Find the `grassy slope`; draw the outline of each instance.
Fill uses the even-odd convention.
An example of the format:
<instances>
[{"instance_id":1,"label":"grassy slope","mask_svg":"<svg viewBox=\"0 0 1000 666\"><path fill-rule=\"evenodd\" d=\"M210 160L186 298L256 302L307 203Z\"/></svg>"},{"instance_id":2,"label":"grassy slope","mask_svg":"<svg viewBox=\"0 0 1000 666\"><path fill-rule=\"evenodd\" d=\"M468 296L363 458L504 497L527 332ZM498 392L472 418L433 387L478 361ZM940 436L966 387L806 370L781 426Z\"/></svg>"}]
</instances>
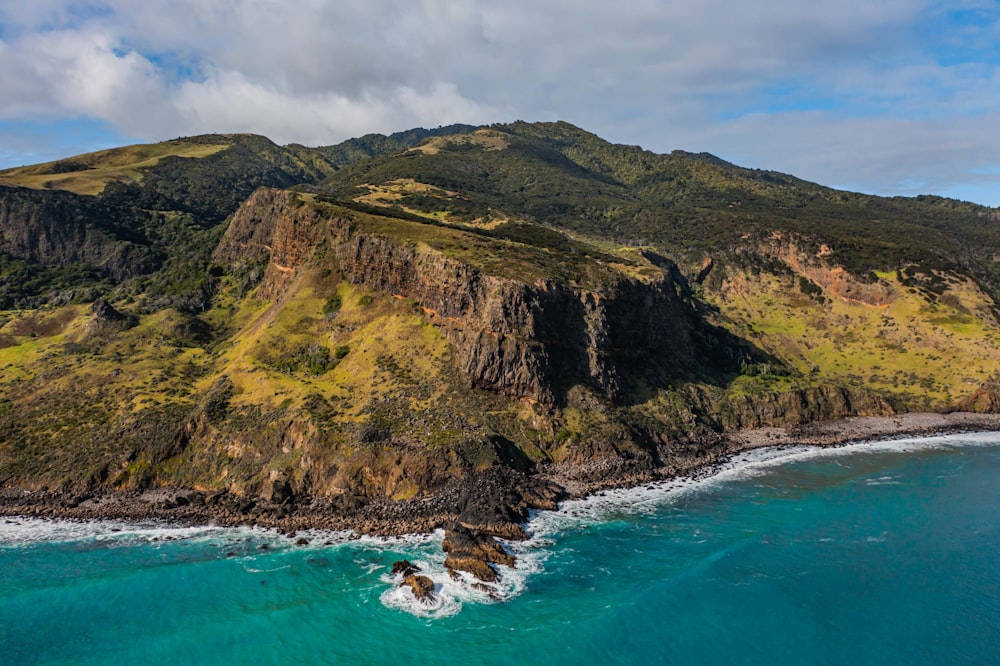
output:
<instances>
[{"instance_id":1,"label":"grassy slope","mask_svg":"<svg viewBox=\"0 0 1000 666\"><path fill-rule=\"evenodd\" d=\"M586 236L628 244L650 244L660 247L667 255L692 266L706 255L742 243L744 235L766 235L776 230L804 235L816 246L825 243L835 248L835 261L857 275L915 264L931 269L958 269L971 273L993 293L1000 293L1000 267L994 262L992 248L1000 247L996 211L972 204L933 197L887 199L834 190L779 173L737 167L709 155L680 152L662 156L633 146L615 145L565 123L498 125L474 135L432 138L421 149L381 156L343 168L318 185L318 191L344 198L392 193L381 202L468 223L497 216L507 219L528 219ZM421 184L423 192L399 186L408 179Z\"/></svg>"},{"instance_id":2,"label":"grassy slope","mask_svg":"<svg viewBox=\"0 0 1000 666\"><path fill-rule=\"evenodd\" d=\"M216 341L208 343L182 339L189 316L170 309L141 316L135 328L88 333L92 318L87 306L66 306L42 311L2 313L0 338L0 426L7 427L0 475L30 473L43 483L106 473L112 484L127 485L146 473L159 473L177 481L206 486L256 484L271 468L302 475L307 467L330 468L330 483L352 485L372 467L395 478L379 481L396 497L412 496L426 481L414 478L412 470L428 466L424 454L435 451L446 461L486 464L496 459L493 451L469 444L516 421L519 408L487 393L470 390L452 368L447 342L415 303L386 294L369 292L344 282L327 268L314 264L300 271L282 299L276 302L242 297L232 277L223 278L213 308L199 318L216 329ZM223 377L231 384L231 393L216 420L208 419L217 436L206 448L193 447L176 456L162 450L189 414L205 404ZM140 420L157 428L158 448L138 439L106 436ZM313 446L297 446L295 437L308 435ZM387 457L377 463L369 457Z\"/></svg>"},{"instance_id":3,"label":"grassy slope","mask_svg":"<svg viewBox=\"0 0 1000 666\"><path fill-rule=\"evenodd\" d=\"M154 144L141 144L105 150L47 163L0 171L0 184L38 189L58 189L86 195L98 195L111 182L141 182L144 171L156 165L165 157L202 158L215 154L229 147L229 143L198 143L178 139Z\"/></svg>"},{"instance_id":4,"label":"grassy slope","mask_svg":"<svg viewBox=\"0 0 1000 666\"><path fill-rule=\"evenodd\" d=\"M944 200L891 200L837 192L778 174L740 169L707 156L679 153L663 156L605 142L568 125L511 125L480 132L472 137L434 136L419 149L362 161L398 140L343 144L338 150L354 163L330 176L319 190L339 199L398 208L430 218L423 220L355 213L358 223L376 234L398 237L478 266L488 273L529 281L549 276L588 287L622 275L644 277L649 267L634 245L640 241L693 262L711 253L720 267L699 291L719 323L774 355L782 368L754 367L719 390L734 396L825 384L865 387L894 396L897 404L913 409L943 409L1000 372L1000 335L994 317L996 233L988 209ZM421 466L420 451L439 450L443 460L487 464L495 453L475 442L499 432L532 457L560 459L586 439L628 443L626 420L646 420L666 432L684 433L692 415L681 386L642 387L629 407L611 408L574 389L566 406L550 413L467 388L453 370L446 341L413 302L351 286L319 263L302 268L282 300L266 303L246 294L246 275L213 275L207 252L219 236L194 212L168 212L154 219L160 241L171 248L162 271L118 286L118 305L142 315L135 329L94 331L84 304L0 314L0 427L5 429L0 480L8 473L47 469L52 479L102 472L121 485L157 469L177 480L204 485L260 479L270 468L300 473L311 465L327 470L334 487L381 469L391 494L409 497L421 483L405 472ZM805 246L832 245L827 261L886 284L893 298L881 308L843 299L827 290L805 294L793 268L763 261L756 269L728 259L731 253L777 229L797 234ZM134 187L156 186L160 201L179 201L174 192L231 152L209 142L198 170L178 170L187 161L166 161L171 171L155 171L169 153L103 159L78 177L98 180L149 166ZM216 406L225 413L206 420L223 448L189 449L177 457L148 443L170 437L190 414L206 405L225 377L232 392ZM301 147L288 150L242 146L279 174L326 173L331 162ZM916 265L934 287L933 294L896 268ZM211 330L204 338L191 333L194 312ZM232 204L228 201L201 207L217 218ZM256 182L228 170L242 187ZM296 445L310 437L318 443L309 449Z\"/></svg>"},{"instance_id":5,"label":"grassy slope","mask_svg":"<svg viewBox=\"0 0 1000 666\"><path fill-rule=\"evenodd\" d=\"M896 397L899 403L911 409L943 409L1000 373L1000 328L993 316L994 302L970 280L950 275L945 297L930 299L926 293L901 284L894 273L880 273L879 280L890 287L891 299L887 305L870 305L835 295L826 290L818 297L802 293L796 276L730 270L717 289L707 291L706 300L717 306L726 325L776 356L796 372L789 376L743 378L734 386L734 390L758 390L763 386L779 388L807 380L869 388Z\"/></svg>"},{"instance_id":6,"label":"grassy slope","mask_svg":"<svg viewBox=\"0 0 1000 666\"><path fill-rule=\"evenodd\" d=\"M702 291L709 303L721 311L720 322L772 353L792 371L740 379L735 390L759 391L825 382L868 387L897 396L897 401L910 407L943 408L997 373L996 298L1000 291L1000 273L994 257L1000 245L996 211L972 204L933 197L887 199L833 190L779 173L739 168L708 155L679 152L661 156L632 146L613 145L566 123L514 123L467 135L435 138L402 154L384 156L340 170L319 186L320 190L432 216L455 226L530 218L596 245L646 243L685 263L692 276L706 255L733 269L725 286ZM827 292L819 299L802 293L794 267L767 257L750 273L736 257L778 232L814 251L825 247L825 265L845 267L860 283L880 279L895 294L889 307L873 308ZM934 285L939 294L914 288L913 275Z\"/></svg>"}]
</instances>

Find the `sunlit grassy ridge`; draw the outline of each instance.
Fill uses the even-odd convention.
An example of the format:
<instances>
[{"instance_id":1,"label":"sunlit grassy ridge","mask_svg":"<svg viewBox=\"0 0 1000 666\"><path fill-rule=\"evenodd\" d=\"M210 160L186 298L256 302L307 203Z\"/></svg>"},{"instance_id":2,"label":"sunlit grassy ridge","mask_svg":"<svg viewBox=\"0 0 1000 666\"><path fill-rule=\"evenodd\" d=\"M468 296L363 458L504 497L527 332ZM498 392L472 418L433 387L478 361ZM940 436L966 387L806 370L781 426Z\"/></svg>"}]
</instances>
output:
<instances>
[{"instance_id":1,"label":"sunlit grassy ridge","mask_svg":"<svg viewBox=\"0 0 1000 666\"><path fill-rule=\"evenodd\" d=\"M832 261L857 275L915 264L931 269L958 269L971 274L993 293L1000 293L1000 270L992 255L1000 243L996 211L977 205L934 197L884 198L839 191L776 172L742 168L706 154L677 151L663 156L631 146L613 144L567 123L518 123L489 127L506 144L502 150L490 149L471 134L428 140L428 149L379 156L344 167L317 185L316 190L347 199L407 178L441 190L459 193L460 198L435 196L425 193L401 193L396 205L435 214L446 210L453 220L483 219L497 213L627 245L656 245L667 255L693 268L705 255L744 243L744 235L767 235L775 230L804 236L817 247L825 243L836 249Z\"/></svg>"},{"instance_id":2,"label":"sunlit grassy ridge","mask_svg":"<svg viewBox=\"0 0 1000 666\"><path fill-rule=\"evenodd\" d=\"M504 277L530 283L551 278L586 287L592 287L629 277L645 280L660 273L634 249L614 244L598 244L535 224L506 221L487 228L428 217L416 218L379 215L379 209L375 208L362 211L347 209L347 213L360 229L377 235L391 237L427 247L482 270L484 274ZM341 202L320 200L312 203L323 215L338 215L345 212Z\"/></svg>"},{"instance_id":3,"label":"sunlit grassy ridge","mask_svg":"<svg viewBox=\"0 0 1000 666\"><path fill-rule=\"evenodd\" d=\"M179 139L153 144L142 144L105 150L47 163L0 171L0 184L27 187L37 189L59 189L86 195L98 195L111 182L127 183L140 181L147 169L156 165L165 157L200 158L215 154L229 147L229 143L222 141L218 143L199 143Z\"/></svg>"}]
</instances>

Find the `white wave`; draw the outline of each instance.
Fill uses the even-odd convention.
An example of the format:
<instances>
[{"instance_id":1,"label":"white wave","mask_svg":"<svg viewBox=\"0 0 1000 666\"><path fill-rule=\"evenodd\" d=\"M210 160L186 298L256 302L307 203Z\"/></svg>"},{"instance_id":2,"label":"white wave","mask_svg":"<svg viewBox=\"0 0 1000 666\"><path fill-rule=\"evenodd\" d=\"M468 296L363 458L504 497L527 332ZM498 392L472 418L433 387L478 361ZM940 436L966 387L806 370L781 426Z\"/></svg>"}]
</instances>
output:
<instances>
[{"instance_id":1,"label":"white wave","mask_svg":"<svg viewBox=\"0 0 1000 666\"><path fill-rule=\"evenodd\" d=\"M882 477L866 479L864 484L867 486L900 485L900 483L895 477L889 476L882 476Z\"/></svg>"},{"instance_id":2,"label":"white wave","mask_svg":"<svg viewBox=\"0 0 1000 666\"><path fill-rule=\"evenodd\" d=\"M381 582L390 586L380 597L383 605L423 617L434 618L446 617L457 614L466 603L492 604L505 602L523 593L531 576L542 571L543 562L551 553L543 547L551 545L552 541L535 538L524 541L499 540L505 550L516 557L515 566L492 565L499 575L496 582L486 583L465 572L455 572L454 578L444 565L446 554L440 549L444 534L443 530L437 530L429 541L422 542L419 551L408 551L408 560L419 569L419 574L431 579L435 587L433 601L418 601L409 587L400 586L404 577L386 572L379 577Z\"/></svg>"},{"instance_id":3,"label":"white wave","mask_svg":"<svg viewBox=\"0 0 1000 666\"><path fill-rule=\"evenodd\" d=\"M2 517L0 521L0 546L20 546L50 542L58 543L93 542L108 546L174 542L178 541L217 542L221 545L253 543L255 547L264 546L268 549L290 548L299 537L306 537L312 547L325 547L347 543L358 539L352 532L334 532L318 530L299 532L292 538L273 529L246 526L228 527L211 525L197 526L184 526L152 521L140 522L109 520L70 521L30 517Z\"/></svg>"},{"instance_id":4,"label":"white wave","mask_svg":"<svg viewBox=\"0 0 1000 666\"><path fill-rule=\"evenodd\" d=\"M542 572L560 533L606 521L614 517L652 513L662 509L664 505L693 493L704 492L721 483L765 475L769 469L794 462L854 455L862 453L909 452L933 449L1000 445L1000 433L991 432L904 438L854 443L838 447L799 445L760 448L736 454L724 463L695 476L677 478L630 488L607 490L586 498L566 501L555 511L532 511L526 526L530 539L523 541L503 541L504 546L517 557L516 568L497 566L501 581L487 586L464 574L453 580L444 568L444 554L440 552L441 531L435 534L431 543L424 542L420 559L411 559L435 584L436 602L419 602L408 588L400 587L401 577L385 573L379 579L390 586L381 596L382 604L424 617L446 617L459 612L464 603L494 603L508 600L524 592L532 575ZM871 484L899 484L895 478L886 476L867 480ZM870 538L871 544L885 541L885 535Z\"/></svg>"},{"instance_id":5,"label":"white wave","mask_svg":"<svg viewBox=\"0 0 1000 666\"><path fill-rule=\"evenodd\" d=\"M760 477L772 468L790 463L871 453L915 452L929 450L1000 445L1000 432L976 432L858 442L836 447L824 447L809 445L794 445L758 448L733 455L729 460L699 475L692 477L681 477L630 488L607 490L588 497L564 502L557 511L542 511L535 513L528 523L528 532L535 535L554 535L566 530L606 521L616 516L638 515L656 512L665 505L691 493L702 492L718 484L740 479ZM900 483L892 477L882 477L866 482L872 485Z\"/></svg>"},{"instance_id":6,"label":"white wave","mask_svg":"<svg viewBox=\"0 0 1000 666\"><path fill-rule=\"evenodd\" d=\"M461 611L463 604L457 597L446 593L440 584L435 583L435 590L429 599L418 600L413 594L409 587L394 585L380 595L380 601L385 607L399 610L422 617L435 618L450 617Z\"/></svg>"},{"instance_id":7,"label":"white wave","mask_svg":"<svg viewBox=\"0 0 1000 666\"><path fill-rule=\"evenodd\" d=\"M219 534L228 529L210 526L191 527L175 526L152 522L133 523L111 520L73 521L26 517L9 517L0 519L0 545L17 545L47 542L69 542L84 541L115 542L164 541L185 540Z\"/></svg>"},{"instance_id":8,"label":"white wave","mask_svg":"<svg viewBox=\"0 0 1000 666\"><path fill-rule=\"evenodd\" d=\"M269 573L286 569L291 567L290 563L285 565L267 569L259 569L243 565L243 569L249 573Z\"/></svg>"},{"instance_id":9,"label":"white wave","mask_svg":"<svg viewBox=\"0 0 1000 666\"><path fill-rule=\"evenodd\" d=\"M354 536L351 540L358 545L367 546L380 549L405 549L425 545L436 540L439 541L443 538L443 530L438 530L428 534L419 534L419 533L385 537L381 536L368 535Z\"/></svg>"},{"instance_id":10,"label":"white wave","mask_svg":"<svg viewBox=\"0 0 1000 666\"><path fill-rule=\"evenodd\" d=\"M933 449L1000 445L1000 432L986 432L892 439L855 443L839 447L791 446L761 448L737 454L723 464L692 477L678 478L632 488L605 491L584 499L565 501L557 511L532 511L526 526L529 537L526 541L501 541L505 548L516 557L516 567L496 566L501 580L487 585L462 572L454 579L444 567L445 554L440 550L444 532L390 537L359 536L350 531L303 530L290 537L269 529L253 527L175 526L159 523L131 523L120 521L70 521L20 517L0 518L0 547L52 542L93 541L109 545L182 540L211 540L225 546L242 543L241 550L251 544L253 551L242 550L243 560L252 561L267 551L296 547L318 549L349 544L354 548L401 552L435 583L434 601L418 602L408 587L400 587L401 577L383 572L378 579L389 587L379 596L383 605L428 618L446 617L459 613L465 603L501 603L524 593L532 575L542 572L560 533L626 515L651 513L661 509L664 504L728 481L764 475L770 468L794 462L867 453L906 452ZM386 566L372 563L370 557L356 560L371 576ZM899 483L890 476L865 480L869 485ZM279 569L255 569L244 566L249 572L260 573ZM307 546L294 545L300 537L309 540ZM871 539L876 544L884 535Z\"/></svg>"}]
</instances>

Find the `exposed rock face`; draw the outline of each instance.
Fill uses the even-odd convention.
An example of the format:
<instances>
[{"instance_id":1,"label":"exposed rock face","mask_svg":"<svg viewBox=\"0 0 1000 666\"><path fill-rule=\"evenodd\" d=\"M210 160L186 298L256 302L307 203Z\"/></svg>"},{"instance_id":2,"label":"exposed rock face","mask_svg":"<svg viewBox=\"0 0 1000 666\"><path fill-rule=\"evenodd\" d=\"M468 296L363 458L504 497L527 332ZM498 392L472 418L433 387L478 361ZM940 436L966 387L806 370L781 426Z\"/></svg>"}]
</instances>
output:
<instances>
[{"instance_id":1,"label":"exposed rock face","mask_svg":"<svg viewBox=\"0 0 1000 666\"><path fill-rule=\"evenodd\" d=\"M561 388L581 381L614 400L622 395L622 365L643 357L663 357L683 366L695 348L690 335L695 323L669 271L649 283L625 279L597 290L584 290L546 279L531 285L483 274L478 269L430 250L404 246L393 240L357 235L335 247L340 266L352 281L412 298L431 313L455 347L460 368L474 386L543 402L552 402Z\"/></svg>"},{"instance_id":2,"label":"exposed rock face","mask_svg":"<svg viewBox=\"0 0 1000 666\"><path fill-rule=\"evenodd\" d=\"M264 490L263 497L266 501L280 505L294 501L294 495L290 484L287 478L283 475L276 474L266 485Z\"/></svg>"},{"instance_id":3,"label":"exposed rock face","mask_svg":"<svg viewBox=\"0 0 1000 666\"><path fill-rule=\"evenodd\" d=\"M139 234L118 224L111 211L102 209L96 200L63 192L50 192L0 186L0 251L36 264L47 266L64 266L74 264L82 264L101 269L116 280L147 272L156 268L158 264L156 257L142 243Z\"/></svg>"},{"instance_id":4,"label":"exposed rock face","mask_svg":"<svg viewBox=\"0 0 1000 666\"><path fill-rule=\"evenodd\" d=\"M995 414L1000 412L1000 390L996 386L984 385L958 402L957 411Z\"/></svg>"},{"instance_id":5,"label":"exposed rock face","mask_svg":"<svg viewBox=\"0 0 1000 666\"><path fill-rule=\"evenodd\" d=\"M895 414L893 407L884 397L865 391L840 387L816 387L801 390L757 395L736 395L723 402L714 401L704 394L692 396L695 408L703 410L702 417L713 422L718 430L739 430L772 426L791 426L820 421L829 421L851 416L886 416Z\"/></svg>"},{"instance_id":6,"label":"exposed rock face","mask_svg":"<svg viewBox=\"0 0 1000 666\"><path fill-rule=\"evenodd\" d=\"M816 254L807 253L792 239L787 239L783 234L774 234L768 243L762 244L757 250L762 256L770 256L784 263L797 274L810 280L834 296L846 300L876 307L886 306L894 299L892 291L886 284L880 282L870 283L863 282L842 267L830 262L831 257L836 258L835 250L824 244Z\"/></svg>"},{"instance_id":7,"label":"exposed rock face","mask_svg":"<svg viewBox=\"0 0 1000 666\"><path fill-rule=\"evenodd\" d=\"M445 333L455 350L458 365L473 386L545 403L554 402L563 388L583 382L614 401L623 395L623 375L631 364L655 363L685 369L699 356L693 333L702 323L682 297L685 288L675 266L666 259L661 273L648 281L624 278L594 289L579 288L547 279L531 284L485 274L475 267L430 248L356 229L348 212L328 216L284 191L265 189L257 191L236 214L214 258L219 261L270 257L260 294L272 298L301 263L310 258L318 244L326 242L342 273L352 282L414 299Z\"/></svg>"},{"instance_id":8,"label":"exposed rock face","mask_svg":"<svg viewBox=\"0 0 1000 666\"><path fill-rule=\"evenodd\" d=\"M312 255L318 242L326 232L322 217L310 206L304 204L293 194L281 190L261 189L256 192L237 210L223 239L213 256L214 261L222 262L269 260L259 294L260 298L272 298L277 295L298 266ZM337 222L347 223L346 219Z\"/></svg>"},{"instance_id":9,"label":"exposed rock face","mask_svg":"<svg viewBox=\"0 0 1000 666\"><path fill-rule=\"evenodd\" d=\"M700 265L698 273L694 281L699 284L703 283L711 272L714 266L714 261L711 256L707 256L703 260Z\"/></svg>"},{"instance_id":10,"label":"exposed rock face","mask_svg":"<svg viewBox=\"0 0 1000 666\"><path fill-rule=\"evenodd\" d=\"M86 328L86 337L128 329L137 325L139 319L134 315L121 313L107 302L104 298L100 298L92 304L93 319L88 324Z\"/></svg>"}]
</instances>

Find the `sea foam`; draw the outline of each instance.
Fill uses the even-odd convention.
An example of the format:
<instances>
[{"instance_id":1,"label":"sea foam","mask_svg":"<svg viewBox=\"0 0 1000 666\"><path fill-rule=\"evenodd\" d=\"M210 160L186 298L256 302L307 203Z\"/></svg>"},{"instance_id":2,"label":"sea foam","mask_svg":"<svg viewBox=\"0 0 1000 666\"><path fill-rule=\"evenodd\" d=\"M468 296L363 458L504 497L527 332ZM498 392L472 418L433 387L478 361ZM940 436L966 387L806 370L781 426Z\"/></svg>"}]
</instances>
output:
<instances>
[{"instance_id":1,"label":"sea foam","mask_svg":"<svg viewBox=\"0 0 1000 666\"><path fill-rule=\"evenodd\" d=\"M386 574L381 580L396 585L382 595L384 605L423 616L442 617L460 612L462 603L490 603L507 600L524 592L532 575L543 571L545 562L552 554L560 533L607 521L614 517L655 513L666 505L693 494L709 491L720 484L763 475L773 468L791 463L869 453L915 452L924 450L962 448L972 446L997 446L1000 442L1000 432L983 432L865 441L834 447L799 445L759 448L739 453L699 476L680 477L630 488L607 490L585 498L564 501L556 511L532 511L526 526L530 538L524 541L505 542L505 547L517 557L517 568L497 567L503 579L494 595L486 595L472 586L473 581L466 577L454 582L443 570L443 554L420 562L435 585L436 591L443 600L440 606L426 606L417 601L407 589L398 587L399 581ZM879 477L866 482L871 485L899 483L891 477Z\"/></svg>"},{"instance_id":2,"label":"sea foam","mask_svg":"<svg viewBox=\"0 0 1000 666\"><path fill-rule=\"evenodd\" d=\"M408 555L410 560L419 570L420 575L428 577L434 584L434 599L419 601L408 587L401 586L403 577L386 572L380 576L380 581L391 586L381 595L380 600L385 606L401 610L418 616L432 618L446 617L457 614L466 603L490 604L507 601L521 594L525 589L530 576L541 571L543 561L550 554L541 547L542 541L534 539L518 542L501 540L501 545L510 553L516 556L515 567L494 565L499 575L499 581L492 583L485 583L464 572L455 572L454 576L443 566L447 555L440 549L445 534L443 530L436 530L420 551Z\"/></svg>"},{"instance_id":3,"label":"sea foam","mask_svg":"<svg viewBox=\"0 0 1000 666\"><path fill-rule=\"evenodd\" d=\"M523 541L502 541L503 547L516 556L516 567L495 566L501 578L497 583L484 584L461 572L454 577L444 568L445 555L440 548L445 532L385 538L319 530L298 531L295 538L306 538L308 545L294 545L294 540L274 530L254 527L180 526L149 522L137 523L110 520L71 521L21 517L0 518L0 548L26 547L45 542L86 542L98 547L114 547L159 542L183 541L218 545L220 554L237 555L248 572L273 570L263 559L271 552L294 548L319 549L347 547L358 550L357 564L387 587L379 597L383 605L426 618L445 618L459 613L465 604L488 604L508 601L529 588L531 577L543 571L546 562L557 546L560 534L623 516L650 514L693 493L707 492L714 486L734 480L762 475L774 467L796 462L868 453L912 452L933 449L956 449L973 446L995 446L1000 444L1000 432L986 432L867 441L836 447L798 446L767 447L743 452L698 476L677 478L626 489L607 490L586 498L566 501L555 511L533 511L525 525L529 538ZM434 601L418 602L408 587L401 586L402 578L388 573L386 564L376 564L361 554L366 550L399 553L418 566L434 583ZM865 480L866 485L896 484L892 477L880 476Z\"/></svg>"},{"instance_id":4,"label":"sea foam","mask_svg":"<svg viewBox=\"0 0 1000 666\"><path fill-rule=\"evenodd\" d=\"M927 437L905 437L857 442L839 446L789 445L758 448L738 453L700 475L675 478L634 487L608 490L583 498L563 502L557 511L540 511L534 513L528 524L528 532L534 535L555 535L567 529L603 522L612 516L650 514L664 506L692 493L704 492L722 483L765 475L772 468L793 463L863 454L915 452L938 449L959 449L974 446L1000 446L1000 432L978 432L939 435ZM897 483L891 476L867 480L866 485L890 485Z\"/></svg>"}]
</instances>

